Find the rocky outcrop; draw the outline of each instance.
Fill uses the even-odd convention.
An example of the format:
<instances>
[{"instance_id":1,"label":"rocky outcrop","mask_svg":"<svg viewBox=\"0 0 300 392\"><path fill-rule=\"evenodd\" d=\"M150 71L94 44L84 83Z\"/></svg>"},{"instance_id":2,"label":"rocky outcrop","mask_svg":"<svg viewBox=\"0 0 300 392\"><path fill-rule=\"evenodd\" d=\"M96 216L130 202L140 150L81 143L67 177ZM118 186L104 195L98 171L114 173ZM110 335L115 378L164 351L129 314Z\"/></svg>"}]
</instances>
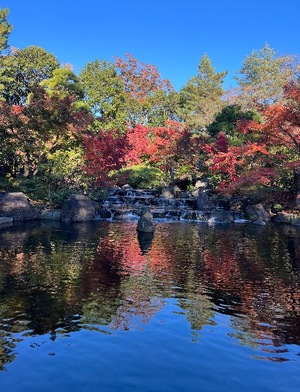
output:
<instances>
[{"instance_id":1,"label":"rocky outcrop","mask_svg":"<svg viewBox=\"0 0 300 392\"><path fill-rule=\"evenodd\" d=\"M0 192L0 216L5 217L11 218L15 221L20 221L33 220L38 218L38 213L37 209L33 207L30 203L28 199L23 193L19 192Z\"/></svg>"},{"instance_id":2,"label":"rocky outcrop","mask_svg":"<svg viewBox=\"0 0 300 392\"><path fill-rule=\"evenodd\" d=\"M83 222L92 220L95 218L96 210L94 204L91 199L84 195L77 194L75 195L71 195L64 205L61 212L61 221L66 223L75 222Z\"/></svg>"},{"instance_id":3,"label":"rocky outcrop","mask_svg":"<svg viewBox=\"0 0 300 392\"><path fill-rule=\"evenodd\" d=\"M138 220L137 229L138 232L148 233L152 233L154 232L154 228L153 215L149 208L145 207L141 209L140 216Z\"/></svg>"}]
</instances>

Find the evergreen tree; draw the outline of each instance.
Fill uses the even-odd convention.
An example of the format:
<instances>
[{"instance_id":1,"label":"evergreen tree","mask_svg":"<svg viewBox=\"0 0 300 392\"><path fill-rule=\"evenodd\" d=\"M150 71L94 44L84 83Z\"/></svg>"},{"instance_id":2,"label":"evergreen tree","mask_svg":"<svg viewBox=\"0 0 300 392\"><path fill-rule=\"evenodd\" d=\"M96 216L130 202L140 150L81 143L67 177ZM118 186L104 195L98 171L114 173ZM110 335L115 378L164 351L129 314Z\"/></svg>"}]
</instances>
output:
<instances>
[{"instance_id":1,"label":"evergreen tree","mask_svg":"<svg viewBox=\"0 0 300 392\"><path fill-rule=\"evenodd\" d=\"M221 109L223 105L222 98L224 92L222 87L223 79L227 75L227 71L216 73L207 54L204 54L199 64L197 75L190 79L180 92L181 100L181 108L179 113L189 126L193 127L196 130L200 130L206 128L213 120L215 116Z\"/></svg>"},{"instance_id":2,"label":"evergreen tree","mask_svg":"<svg viewBox=\"0 0 300 392\"><path fill-rule=\"evenodd\" d=\"M7 8L3 9L0 8L0 51L1 51L5 50L8 46L7 41L8 41L8 37L13 27L8 23L7 19L9 12L9 11Z\"/></svg>"},{"instance_id":3,"label":"evergreen tree","mask_svg":"<svg viewBox=\"0 0 300 392\"><path fill-rule=\"evenodd\" d=\"M276 51L266 44L263 48L257 51L253 51L245 60L242 67L235 78L239 86L235 93L236 96L235 101L245 109L251 110L261 106L264 107L282 101L284 94L284 86L288 84L296 78L300 71L299 65L299 61L296 56L291 55L277 56Z\"/></svg>"}]
</instances>

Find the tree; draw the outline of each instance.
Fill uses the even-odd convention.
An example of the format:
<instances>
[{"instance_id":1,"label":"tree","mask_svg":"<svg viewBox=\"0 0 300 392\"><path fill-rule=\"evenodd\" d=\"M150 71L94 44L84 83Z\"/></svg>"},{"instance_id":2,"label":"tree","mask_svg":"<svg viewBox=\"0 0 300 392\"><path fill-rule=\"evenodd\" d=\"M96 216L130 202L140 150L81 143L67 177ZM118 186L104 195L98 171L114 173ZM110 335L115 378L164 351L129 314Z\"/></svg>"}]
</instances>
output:
<instances>
[{"instance_id":1,"label":"tree","mask_svg":"<svg viewBox=\"0 0 300 392\"><path fill-rule=\"evenodd\" d=\"M283 102L268 106L263 113L264 122L259 122L251 120L240 120L238 124L238 130L246 136L243 146L230 146L226 152L210 150L211 155L209 163L212 172L220 174L220 189L226 192L234 192L244 187L274 184L293 185L296 191L300 191L300 87L293 83L284 88ZM252 134L256 136L254 141Z\"/></svg>"},{"instance_id":2,"label":"tree","mask_svg":"<svg viewBox=\"0 0 300 392\"><path fill-rule=\"evenodd\" d=\"M136 126L127 130L127 150L125 156L126 164L129 166L142 163L148 162L150 157L149 151L148 151L151 140L151 131L149 127L141 125L142 124L137 124Z\"/></svg>"},{"instance_id":3,"label":"tree","mask_svg":"<svg viewBox=\"0 0 300 392\"><path fill-rule=\"evenodd\" d=\"M8 8L2 9L0 7L0 52L6 49L8 46L7 42L8 40L9 35L13 27L8 23L7 18L9 13L9 9L6 9Z\"/></svg>"},{"instance_id":4,"label":"tree","mask_svg":"<svg viewBox=\"0 0 300 392\"><path fill-rule=\"evenodd\" d=\"M124 157L126 141L126 135L113 134L112 132L103 131L99 131L97 135L85 135L83 139L85 154L84 158L85 162L84 170L93 180L95 185L100 186L107 186L111 184L113 180L109 177L109 173L113 170L119 170L125 163Z\"/></svg>"},{"instance_id":5,"label":"tree","mask_svg":"<svg viewBox=\"0 0 300 392\"><path fill-rule=\"evenodd\" d=\"M172 90L172 87L169 81L165 79L161 79L160 75L157 69L154 65L149 64L145 64L137 61L130 53L125 54L127 59L117 58L115 62L116 66L119 71L121 78L125 87L125 92L133 98L136 99L145 99L153 94L157 91L163 91L168 92Z\"/></svg>"},{"instance_id":6,"label":"tree","mask_svg":"<svg viewBox=\"0 0 300 392\"><path fill-rule=\"evenodd\" d=\"M45 79L51 78L55 69L59 67L58 59L52 54L48 52L44 49L36 46L30 46L22 50L18 50L14 51L9 55L2 58L0 80L0 84L2 87L1 92L2 98L12 105L24 105L29 95L33 88L41 83Z\"/></svg>"},{"instance_id":7,"label":"tree","mask_svg":"<svg viewBox=\"0 0 300 392\"><path fill-rule=\"evenodd\" d=\"M166 122L163 127L154 127L151 131L151 141L148 150L150 163L151 162L167 173L170 173L171 182L173 182L175 172L181 170L186 166L191 172L196 171L199 156L198 152L199 148L199 138L193 134L192 130L183 123L176 122L171 120Z\"/></svg>"},{"instance_id":8,"label":"tree","mask_svg":"<svg viewBox=\"0 0 300 392\"><path fill-rule=\"evenodd\" d=\"M49 97L41 87L34 89L26 106L9 105L6 101L0 101L0 134L4 143L2 146L2 164L6 169L10 169L11 174L15 174L17 170L23 172L26 177L37 174L41 167L47 160L49 154L53 154L58 150L66 150L78 146L80 141L82 132L86 129L91 119L86 111L76 109L73 97L60 98L56 96Z\"/></svg>"},{"instance_id":9,"label":"tree","mask_svg":"<svg viewBox=\"0 0 300 392\"><path fill-rule=\"evenodd\" d=\"M117 129L121 132L124 132L126 128L126 118L124 86L117 73L114 64L105 61L94 60L96 61L87 64L78 77L84 89L85 100L91 109L96 119L94 128L108 129Z\"/></svg>"},{"instance_id":10,"label":"tree","mask_svg":"<svg viewBox=\"0 0 300 392\"><path fill-rule=\"evenodd\" d=\"M222 98L224 92L222 87L223 79L227 75L227 71L216 73L207 54L204 54L199 64L197 75L191 78L184 87L180 90L181 102L181 109L179 113L188 125L198 131L205 128L214 120L215 116L221 109L223 105Z\"/></svg>"},{"instance_id":11,"label":"tree","mask_svg":"<svg viewBox=\"0 0 300 392\"><path fill-rule=\"evenodd\" d=\"M138 124L147 125L161 125L176 112L176 96L173 91L171 83L166 79L162 79L157 68L153 65L140 62L127 52L126 59L117 58L115 64L120 77L123 83L126 100L126 104L127 120L130 127L134 127Z\"/></svg>"},{"instance_id":12,"label":"tree","mask_svg":"<svg viewBox=\"0 0 300 392\"><path fill-rule=\"evenodd\" d=\"M299 74L299 60L296 56L290 55L286 55L278 56L275 50L271 48L267 43L263 48L257 51L254 51L245 59L242 67L235 78L239 86L235 93L235 101L242 105L243 109L253 110L261 106L265 108L268 105L281 102L283 98L284 86L294 80Z\"/></svg>"},{"instance_id":13,"label":"tree","mask_svg":"<svg viewBox=\"0 0 300 392\"><path fill-rule=\"evenodd\" d=\"M210 136L214 138L221 132L226 136L230 145L234 145L238 146L243 144L245 140L244 134L238 131L238 121L245 120L254 120L260 122L261 117L259 113L254 111L243 111L240 105L227 105L217 114L214 121L207 127L207 131Z\"/></svg>"},{"instance_id":14,"label":"tree","mask_svg":"<svg viewBox=\"0 0 300 392\"><path fill-rule=\"evenodd\" d=\"M58 68L53 70L53 76L48 79L44 79L40 84L46 91L49 96L55 95L61 98L64 98L68 96L73 96L77 99L83 99L84 95L83 88L79 81L79 80L72 70L68 68Z\"/></svg>"}]
</instances>

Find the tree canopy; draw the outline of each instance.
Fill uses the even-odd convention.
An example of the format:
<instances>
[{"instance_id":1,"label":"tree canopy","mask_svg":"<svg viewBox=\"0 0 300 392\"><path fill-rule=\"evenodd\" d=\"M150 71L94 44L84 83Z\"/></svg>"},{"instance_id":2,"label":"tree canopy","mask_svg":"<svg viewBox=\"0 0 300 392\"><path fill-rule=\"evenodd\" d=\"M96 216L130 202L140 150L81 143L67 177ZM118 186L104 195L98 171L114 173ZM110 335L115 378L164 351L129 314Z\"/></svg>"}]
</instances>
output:
<instances>
[{"instance_id":1,"label":"tree canopy","mask_svg":"<svg viewBox=\"0 0 300 392\"><path fill-rule=\"evenodd\" d=\"M216 73L210 59L207 54L204 54L199 63L197 75L190 79L180 92L181 102L180 114L187 124L197 130L205 128L212 122L216 114L219 112L223 105L222 98L224 91L222 86L224 79L227 74L227 71Z\"/></svg>"},{"instance_id":2,"label":"tree canopy","mask_svg":"<svg viewBox=\"0 0 300 392\"><path fill-rule=\"evenodd\" d=\"M30 46L20 50L8 47L8 38L12 27L7 21L8 9L0 9L0 84L0 180L12 182L21 176L45 183L48 189L73 188L79 189L107 186L121 180L123 174L132 172L139 173L141 183L145 183L143 175L155 172L164 183L185 177L192 181L210 176L212 186L217 192L233 193L256 186L293 190L296 177L300 178L300 102L299 61L297 55L279 55L268 44L248 55L236 76L237 88L226 91L223 84L228 71L217 72L207 54L203 55L198 66L197 74L189 79L179 92L174 89L169 80L162 78L156 66L139 61L128 52L124 58L118 57L112 62L98 59L87 63L78 75L68 66L62 66L55 55L40 47ZM139 184L136 176L134 182Z\"/></svg>"}]
</instances>

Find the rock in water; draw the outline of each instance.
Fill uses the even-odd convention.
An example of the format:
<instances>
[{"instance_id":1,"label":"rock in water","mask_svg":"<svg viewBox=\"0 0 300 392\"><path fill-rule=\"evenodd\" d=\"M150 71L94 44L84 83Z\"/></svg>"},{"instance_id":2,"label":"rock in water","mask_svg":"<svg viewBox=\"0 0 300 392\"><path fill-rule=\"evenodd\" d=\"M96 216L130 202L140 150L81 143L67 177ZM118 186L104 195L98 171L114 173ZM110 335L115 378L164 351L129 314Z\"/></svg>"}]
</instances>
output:
<instances>
[{"instance_id":1,"label":"rock in water","mask_svg":"<svg viewBox=\"0 0 300 392\"><path fill-rule=\"evenodd\" d=\"M78 194L75 195L71 195L64 205L62 209L61 216L61 220L66 223L75 222L82 222L89 221L94 219L96 211L93 202L86 196Z\"/></svg>"},{"instance_id":2,"label":"rock in water","mask_svg":"<svg viewBox=\"0 0 300 392\"><path fill-rule=\"evenodd\" d=\"M19 192L0 192L0 216L10 217L15 221L23 221L36 219L38 217L38 213L36 209L30 204L27 198L23 193Z\"/></svg>"},{"instance_id":3,"label":"rock in water","mask_svg":"<svg viewBox=\"0 0 300 392\"><path fill-rule=\"evenodd\" d=\"M137 231L139 232L152 233L154 232L154 228L153 215L149 208L145 208L142 208L138 222L137 227Z\"/></svg>"}]
</instances>

